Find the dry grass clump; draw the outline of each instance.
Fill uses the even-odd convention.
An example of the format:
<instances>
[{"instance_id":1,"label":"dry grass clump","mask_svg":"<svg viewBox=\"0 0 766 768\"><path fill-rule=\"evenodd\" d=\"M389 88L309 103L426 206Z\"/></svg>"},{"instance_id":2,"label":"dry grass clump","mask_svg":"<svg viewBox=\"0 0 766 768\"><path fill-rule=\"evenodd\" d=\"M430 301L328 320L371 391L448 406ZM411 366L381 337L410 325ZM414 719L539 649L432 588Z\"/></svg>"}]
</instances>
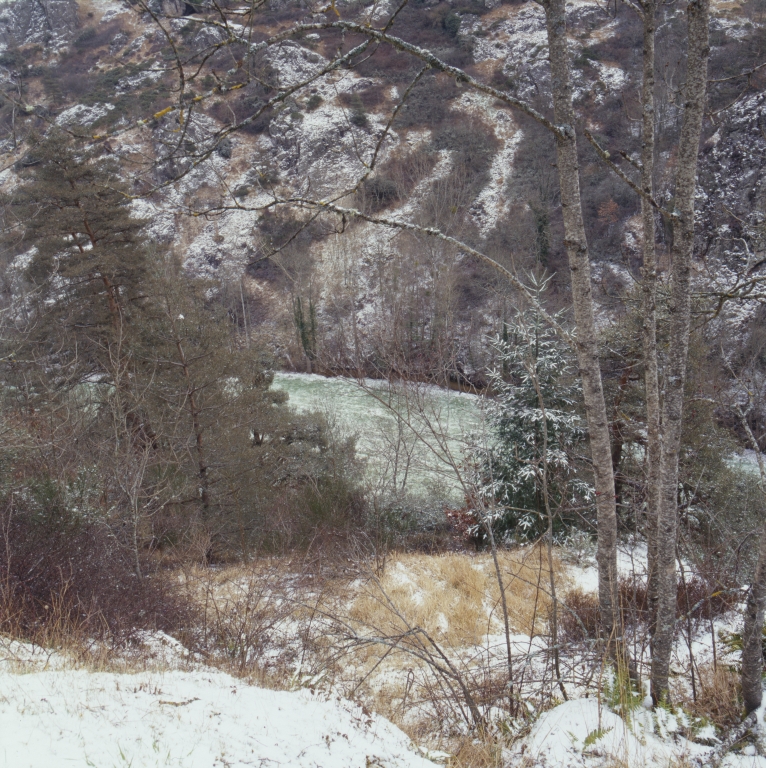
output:
<instances>
[{"instance_id":1,"label":"dry grass clump","mask_svg":"<svg viewBox=\"0 0 766 768\"><path fill-rule=\"evenodd\" d=\"M414 626L423 627L435 640L456 647L481 645L488 634L496 634L503 631L500 591L491 554L472 555L449 553L439 556L416 554L398 554L392 557L382 575L362 588L353 603L350 614L353 619L363 625L377 628L392 634ZM547 558L542 547L532 547L527 549L499 552L499 559L511 624L513 631L530 634L544 631L550 603ZM557 581L566 584L565 571L559 559L554 557L554 569Z\"/></svg>"},{"instance_id":2,"label":"dry grass clump","mask_svg":"<svg viewBox=\"0 0 766 768\"><path fill-rule=\"evenodd\" d=\"M485 738L467 737L454 746L454 754L448 763L449 768L500 768L504 765L503 760L502 749L494 738Z\"/></svg>"},{"instance_id":3,"label":"dry grass clump","mask_svg":"<svg viewBox=\"0 0 766 768\"><path fill-rule=\"evenodd\" d=\"M707 663L698 666L697 695L696 701L688 701L684 703L685 707L696 716L705 718L719 727L725 730L741 722L744 709L741 693L741 686L739 676L732 668L724 664Z\"/></svg>"}]
</instances>

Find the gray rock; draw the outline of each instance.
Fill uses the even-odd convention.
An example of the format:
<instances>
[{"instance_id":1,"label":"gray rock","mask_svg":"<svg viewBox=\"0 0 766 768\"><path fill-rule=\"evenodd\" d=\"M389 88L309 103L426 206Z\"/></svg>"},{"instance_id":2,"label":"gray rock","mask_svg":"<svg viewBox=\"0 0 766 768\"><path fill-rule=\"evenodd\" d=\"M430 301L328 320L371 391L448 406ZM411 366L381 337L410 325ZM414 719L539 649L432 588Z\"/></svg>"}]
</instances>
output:
<instances>
[{"instance_id":1,"label":"gray rock","mask_svg":"<svg viewBox=\"0 0 766 768\"><path fill-rule=\"evenodd\" d=\"M30 43L39 43L57 45L65 45L72 42L79 27L78 8L76 0L16 0L3 7L0 16L0 41L8 45L22 45Z\"/></svg>"}]
</instances>

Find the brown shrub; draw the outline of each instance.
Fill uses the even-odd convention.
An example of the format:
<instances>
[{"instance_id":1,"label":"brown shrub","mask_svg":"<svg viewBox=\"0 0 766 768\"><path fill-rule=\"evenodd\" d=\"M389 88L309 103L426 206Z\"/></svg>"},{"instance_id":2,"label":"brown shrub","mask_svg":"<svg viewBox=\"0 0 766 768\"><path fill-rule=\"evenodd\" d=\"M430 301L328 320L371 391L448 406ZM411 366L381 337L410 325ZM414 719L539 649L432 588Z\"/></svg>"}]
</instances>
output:
<instances>
[{"instance_id":1,"label":"brown shrub","mask_svg":"<svg viewBox=\"0 0 766 768\"><path fill-rule=\"evenodd\" d=\"M122 643L140 630L161 630L172 632L188 625L191 613L185 602L156 575L137 576L134 555L120 543L105 523L75 517L52 497L42 509L19 508L18 504L5 499L0 510L0 632L43 643L58 642L68 637L95 638Z\"/></svg>"},{"instance_id":2,"label":"brown shrub","mask_svg":"<svg viewBox=\"0 0 766 768\"><path fill-rule=\"evenodd\" d=\"M338 98L342 105L347 108L352 108L360 105L364 109L372 109L379 105L384 101L385 93L383 86L379 85L375 85L353 93L341 93Z\"/></svg>"},{"instance_id":3,"label":"brown shrub","mask_svg":"<svg viewBox=\"0 0 766 768\"><path fill-rule=\"evenodd\" d=\"M690 712L699 717L704 717L720 728L727 729L741 722L743 707L739 677L736 672L729 667L721 664L715 666L711 663L699 666L698 671L697 701L687 701L686 705Z\"/></svg>"},{"instance_id":4,"label":"brown shrub","mask_svg":"<svg viewBox=\"0 0 766 768\"><path fill-rule=\"evenodd\" d=\"M565 643L577 643L597 636L599 625L599 609L598 598L595 593L586 592L579 588L575 588L565 594L559 611L558 626L560 640Z\"/></svg>"},{"instance_id":5,"label":"brown shrub","mask_svg":"<svg viewBox=\"0 0 766 768\"><path fill-rule=\"evenodd\" d=\"M376 175L367 180L360 191L360 205L367 211L376 212L392 204L406 199L414 189L433 169L436 163L436 155L421 148L396 153L380 166Z\"/></svg>"},{"instance_id":6,"label":"brown shrub","mask_svg":"<svg viewBox=\"0 0 766 768\"><path fill-rule=\"evenodd\" d=\"M693 621L708 620L729 612L736 604L737 594L728 592L720 585L716 584L711 588L705 580L698 576L692 576L683 582L679 579L677 587L677 618L689 614ZM597 637L599 623L598 595L577 588L564 595L562 609L559 613L559 630L562 641L575 643ZM619 579L619 597L623 624L634 631L645 627L648 620L648 600L646 583L638 577Z\"/></svg>"}]
</instances>

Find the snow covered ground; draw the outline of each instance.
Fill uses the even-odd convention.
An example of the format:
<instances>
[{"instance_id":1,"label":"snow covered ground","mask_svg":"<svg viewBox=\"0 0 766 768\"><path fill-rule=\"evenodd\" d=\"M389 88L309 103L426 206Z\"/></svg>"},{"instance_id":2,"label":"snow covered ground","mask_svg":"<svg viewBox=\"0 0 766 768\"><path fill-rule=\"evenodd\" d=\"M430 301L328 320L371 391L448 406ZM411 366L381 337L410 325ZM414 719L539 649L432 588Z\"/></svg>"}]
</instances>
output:
<instances>
[{"instance_id":1,"label":"snow covered ground","mask_svg":"<svg viewBox=\"0 0 766 768\"><path fill-rule=\"evenodd\" d=\"M241 766L317 768L434 768L426 750L418 750L403 732L384 719L346 700L327 698L310 690L276 691L251 686L227 674L207 668L121 674L62 668L25 672L0 671L0 765L4 768L48 768L52 766L119 766L204 768ZM599 768L613 766L658 768L709 765L714 746L679 735L686 725L679 716L661 709L651 712L640 705L622 718L594 698L568 701L540 715L528 735L504 751L503 765L512 768ZM751 746L726 757L721 768L766 768L766 760Z\"/></svg>"},{"instance_id":2,"label":"snow covered ground","mask_svg":"<svg viewBox=\"0 0 766 768\"><path fill-rule=\"evenodd\" d=\"M424 768L435 765L417 753L405 734L386 720L346 701L325 698L308 690L276 691L251 686L225 673L205 668L197 670L119 674L71 669L46 670L24 673L0 672L0 765L4 768L53 768L61 766L110 768L114 766L204 768L245 766L307 768Z\"/></svg>"},{"instance_id":3,"label":"snow covered ground","mask_svg":"<svg viewBox=\"0 0 766 768\"><path fill-rule=\"evenodd\" d=\"M659 768L689 766L708 766L712 764L714 747L688 740L678 733L684 727L683 718L659 708L652 712L642 706L635 709L625 718L620 717L594 698L565 702L543 714L537 721L528 736L516 744L508 761L508 766L530 768L603 768L617 766L624 768ZM727 755L721 763L721 768L766 768L766 759L755 754L755 749L752 745L743 749L741 753ZM763 708L758 715L763 724Z\"/></svg>"},{"instance_id":4,"label":"snow covered ground","mask_svg":"<svg viewBox=\"0 0 766 768\"><path fill-rule=\"evenodd\" d=\"M260 688L206 665L174 639L159 633L137 637L134 655L110 665L111 672L87 670L72 664L63 654L0 638L0 768L64 766L190 766L294 766L301 768L426 768L448 756L417 748L404 733L386 719L367 710L375 708L418 734L440 750L448 731L472 739L470 725L444 715L448 710L416 695L426 670L417 671L413 657L345 656L340 669L325 680L311 674L311 658L289 664L295 673L281 678L288 688L303 679L302 687L284 691ZM710 764L717 740L713 726L680 710L650 710L638 699L620 704L618 694L610 693L608 670L586 684L576 668L593 663L586 653L562 658L562 678L571 700L548 709L552 698L541 689L553 686L547 666L547 638L538 631L534 637L521 631L510 638L517 669L523 665L525 682L520 691L531 720L515 723L502 708L485 710L490 733L497 733L502 752L501 768L701 768ZM401 556L389 562L381 584L403 615L425 627L442 644L450 661L468 679L482 669L503 667L505 648L490 588L476 576L491 577L489 557L452 554L440 557L417 555ZM722 768L766 768L766 759L756 754L756 745L746 744L720 764ZM385 616L371 604L352 600L347 612L358 624L385 625ZM560 586L584 586L592 566L568 566ZM534 601L520 592L527 579L514 586L511 604L515 622ZM475 607L476 621L491 632L477 641L467 639L467 614ZM300 615L284 617L285 642L302 638ZM694 640L696 663L705 664L711 652L704 631ZM689 661L683 642L679 642L672 666L682 675ZM640 560L640 546L621 554L620 570L628 570L630 556ZM736 663L736 656L719 646L719 664ZM504 572L513 570L510 553L503 553ZM339 697L352 694L369 709ZM527 550L513 554L520 565ZM484 604L477 604L476 594L484 594ZM405 708L408 693L415 701ZM361 590L361 580L349 586ZM716 630L727 624L719 618Z\"/></svg>"}]
</instances>

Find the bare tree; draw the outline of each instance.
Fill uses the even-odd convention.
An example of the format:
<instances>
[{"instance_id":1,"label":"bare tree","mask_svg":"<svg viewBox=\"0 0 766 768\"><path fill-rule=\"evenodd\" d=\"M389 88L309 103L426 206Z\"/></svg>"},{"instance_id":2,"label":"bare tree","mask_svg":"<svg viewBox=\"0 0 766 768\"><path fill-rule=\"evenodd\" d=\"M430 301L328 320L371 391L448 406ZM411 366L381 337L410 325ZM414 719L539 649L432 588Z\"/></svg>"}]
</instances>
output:
<instances>
[{"instance_id":1,"label":"bare tree","mask_svg":"<svg viewBox=\"0 0 766 768\"><path fill-rule=\"evenodd\" d=\"M617 522L609 424L603 390L590 272L589 252L583 217L574 111L572 101L571 67L568 45L566 7L564 0L546 0L545 5L555 122L559 129L556 135L556 143L561 201L564 222L565 242L570 266L577 349L589 434L598 512L598 540L599 600L603 630L612 642L615 656L621 632L617 592Z\"/></svg>"},{"instance_id":2,"label":"bare tree","mask_svg":"<svg viewBox=\"0 0 766 768\"><path fill-rule=\"evenodd\" d=\"M660 469L661 500L658 510L656 557L657 579L657 606L652 659L652 695L656 703L667 695L670 662L675 626L676 602L676 564L679 460L690 329L692 256L694 247L696 178L703 117L706 103L709 49L709 0L693 0L687 5L688 39L685 86L683 90L684 112L678 151L673 228L671 290L668 311L670 316L668 365L664 375L664 395L662 407L662 447Z\"/></svg>"}]
</instances>

